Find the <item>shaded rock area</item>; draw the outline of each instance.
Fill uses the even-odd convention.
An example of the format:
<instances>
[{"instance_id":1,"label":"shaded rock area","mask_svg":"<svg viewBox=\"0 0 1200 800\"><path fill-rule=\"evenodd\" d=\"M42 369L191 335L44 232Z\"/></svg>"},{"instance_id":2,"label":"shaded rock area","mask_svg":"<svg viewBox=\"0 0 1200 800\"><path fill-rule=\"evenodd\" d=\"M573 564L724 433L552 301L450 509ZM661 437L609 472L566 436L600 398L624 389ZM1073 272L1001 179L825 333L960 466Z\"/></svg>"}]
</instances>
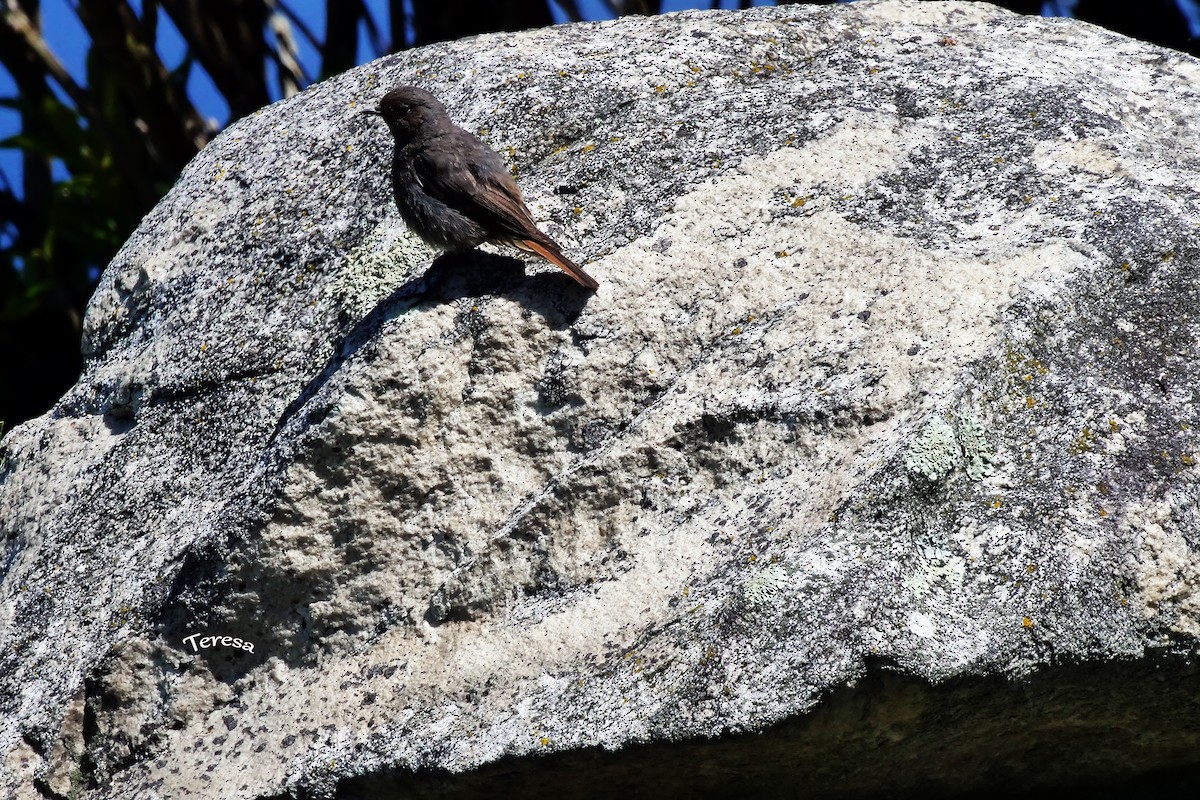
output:
<instances>
[{"instance_id":1,"label":"shaded rock area","mask_svg":"<svg viewBox=\"0 0 1200 800\"><path fill-rule=\"evenodd\" d=\"M1169 677L1142 662L1050 668L1022 680L955 678L936 686L872 664L854 685L834 690L811 714L758 732L705 741L635 745L612 753L596 748L553 755L511 758L462 775L372 774L344 781L337 796L346 800L432 797L483 798L502 793L533 797L803 797L816 786L821 797L1012 797L1008 776L1026 773L1016 796L1064 796L1064 786L1088 798L1189 797L1196 786L1194 772L1180 768L1200 742L1197 730L1181 728L1175 703L1182 699L1196 713L1197 675L1175 662ZM1148 744L1130 761L1132 736ZM1158 763L1144 759L1152 746Z\"/></svg>"},{"instance_id":2,"label":"shaded rock area","mask_svg":"<svg viewBox=\"0 0 1200 800\"><path fill-rule=\"evenodd\" d=\"M85 319L85 374L50 413L4 436L0 477L0 771L6 796L88 798L479 797L499 794L887 797L1078 791L1189 791L1200 785L1196 644L1200 633L1198 471L1200 415L1200 62L1074 22L1014 16L981 3L866 2L670 15L483 37L415 50L358 68L235 124L201 153L105 271ZM511 162L538 221L603 285L590 295L554 269L497 248L437 259L401 223L389 196L390 136L364 110L396 83L422 84Z\"/></svg>"}]
</instances>

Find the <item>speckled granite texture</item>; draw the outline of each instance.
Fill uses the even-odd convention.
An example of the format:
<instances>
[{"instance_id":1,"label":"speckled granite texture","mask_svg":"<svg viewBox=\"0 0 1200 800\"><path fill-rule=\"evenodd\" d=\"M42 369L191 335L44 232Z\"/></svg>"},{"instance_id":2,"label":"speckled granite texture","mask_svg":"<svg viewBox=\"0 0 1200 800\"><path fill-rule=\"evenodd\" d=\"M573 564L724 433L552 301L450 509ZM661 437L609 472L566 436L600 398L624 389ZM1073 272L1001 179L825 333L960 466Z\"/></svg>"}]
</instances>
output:
<instances>
[{"instance_id":1,"label":"speckled granite texture","mask_svg":"<svg viewBox=\"0 0 1200 800\"><path fill-rule=\"evenodd\" d=\"M605 796L930 796L1119 784L1200 765L1200 692L1192 664L1200 626L1197 431L1200 424L1200 63L1083 24L1014 16L983 4L892 1L624 19L431 46L360 67L234 125L199 155L106 270L85 319L85 374L53 411L6 434L0 485L0 793L17 797L170 798ZM419 83L511 161L538 220L603 286L592 296L553 269L500 249L438 260L405 229L390 200L388 132L362 111L396 83Z\"/></svg>"}]
</instances>

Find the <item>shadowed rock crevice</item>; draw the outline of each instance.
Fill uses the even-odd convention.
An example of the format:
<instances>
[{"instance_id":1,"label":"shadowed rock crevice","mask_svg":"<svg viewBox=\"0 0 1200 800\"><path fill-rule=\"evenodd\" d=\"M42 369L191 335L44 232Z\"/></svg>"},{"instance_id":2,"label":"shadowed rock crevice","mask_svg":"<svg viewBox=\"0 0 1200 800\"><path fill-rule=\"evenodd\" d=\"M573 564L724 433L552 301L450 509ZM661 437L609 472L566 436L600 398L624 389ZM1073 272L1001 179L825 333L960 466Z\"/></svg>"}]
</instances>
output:
<instances>
[{"instance_id":1,"label":"shadowed rock crevice","mask_svg":"<svg viewBox=\"0 0 1200 800\"><path fill-rule=\"evenodd\" d=\"M828 798L1044 798L1082 793L1099 798L1182 796L1200 789L1200 730L1192 723L1199 712L1200 679L1193 666L1169 659L1151 658L1103 665L1060 665L1019 680L968 675L933 685L906 675L894 666L874 664L848 686L830 692L815 711L802 720L780 724L752 734L728 734L706 741L631 745L613 753L596 749L504 759L469 774L378 774L343 778L332 795L340 800L415 798L466 800L499 796L605 798L612 797L787 798L816 796ZM1150 683L1157 689L1148 696L1140 689Z\"/></svg>"}]
</instances>

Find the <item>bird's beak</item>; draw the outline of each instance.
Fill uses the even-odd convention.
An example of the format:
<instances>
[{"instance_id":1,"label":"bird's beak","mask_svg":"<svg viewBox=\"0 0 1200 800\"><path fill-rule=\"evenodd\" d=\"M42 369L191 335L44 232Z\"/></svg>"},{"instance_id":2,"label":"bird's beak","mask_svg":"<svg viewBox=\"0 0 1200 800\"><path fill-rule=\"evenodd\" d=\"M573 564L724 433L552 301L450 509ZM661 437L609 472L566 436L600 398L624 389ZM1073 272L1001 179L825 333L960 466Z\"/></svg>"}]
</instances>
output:
<instances>
[{"instance_id":1,"label":"bird's beak","mask_svg":"<svg viewBox=\"0 0 1200 800\"><path fill-rule=\"evenodd\" d=\"M373 116L382 117L383 116L381 112L375 109L365 109L360 111L359 110L359 115L369 115Z\"/></svg>"}]
</instances>

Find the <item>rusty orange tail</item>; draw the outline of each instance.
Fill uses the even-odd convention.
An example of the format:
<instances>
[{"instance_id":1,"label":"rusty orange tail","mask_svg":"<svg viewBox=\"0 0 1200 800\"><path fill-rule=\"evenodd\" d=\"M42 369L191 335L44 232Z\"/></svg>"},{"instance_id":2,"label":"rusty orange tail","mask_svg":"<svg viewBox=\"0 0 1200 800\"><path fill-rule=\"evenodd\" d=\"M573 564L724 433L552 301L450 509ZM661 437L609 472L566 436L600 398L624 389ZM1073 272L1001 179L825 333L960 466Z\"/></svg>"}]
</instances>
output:
<instances>
[{"instance_id":1,"label":"rusty orange tail","mask_svg":"<svg viewBox=\"0 0 1200 800\"><path fill-rule=\"evenodd\" d=\"M594 291L600 284L581 268L566 257L553 242L548 240L540 242L529 239L513 240L513 245L521 249L537 254L562 270L583 286Z\"/></svg>"}]
</instances>

